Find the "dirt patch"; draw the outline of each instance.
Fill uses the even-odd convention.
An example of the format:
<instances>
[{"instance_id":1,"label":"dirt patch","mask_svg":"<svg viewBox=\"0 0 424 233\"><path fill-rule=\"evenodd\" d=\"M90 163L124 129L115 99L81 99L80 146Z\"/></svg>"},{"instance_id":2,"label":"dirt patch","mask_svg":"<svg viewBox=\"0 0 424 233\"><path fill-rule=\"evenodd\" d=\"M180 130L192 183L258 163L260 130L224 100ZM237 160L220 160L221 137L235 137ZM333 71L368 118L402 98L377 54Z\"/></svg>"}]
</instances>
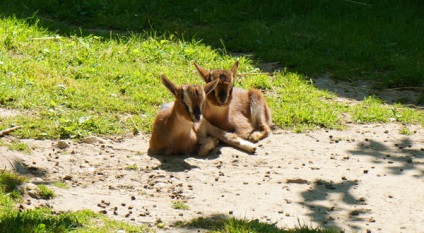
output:
<instances>
[{"instance_id":1,"label":"dirt patch","mask_svg":"<svg viewBox=\"0 0 424 233\"><path fill-rule=\"evenodd\" d=\"M169 229L160 231L176 232L172 225L177 221L186 221L194 218L224 215L250 219L255 218L265 222L274 223L281 227L295 227L300 223L315 226L336 226L349 232L424 232L424 130L418 126L408 126L414 134L407 136L398 133L403 126L397 124L351 125L346 131L322 130L299 134L279 130L261 142L256 155L250 155L225 146L218 149L210 156L203 158L177 156L169 157L150 157L146 152L148 147L147 136L118 139L108 139L92 138L86 142L37 140L22 140L32 148L32 154L24 154L8 150L5 146L0 147L0 166L31 175L31 182L47 184L58 196L50 200L42 200L25 196L24 207L31 208L42 205L50 206L57 211L88 209L103 213L112 218L139 224L155 225L157 221L163 221ZM185 202L190 209L184 210L172 208L174 201ZM68 183L69 189L59 188L52 184L58 181ZM7 142L8 137L0 139Z\"/></svg>"},{"instance_id":2,"label":"dirt patch","mask_svg":"<svg viewBox=\"0 0 424 233\"><path fill-rule=\"evenodd\" d=\"M2 108L0 108L0 118L3 118L12 117L20 114L19 113L17 110Z\"/></svg>"}]
</instances>

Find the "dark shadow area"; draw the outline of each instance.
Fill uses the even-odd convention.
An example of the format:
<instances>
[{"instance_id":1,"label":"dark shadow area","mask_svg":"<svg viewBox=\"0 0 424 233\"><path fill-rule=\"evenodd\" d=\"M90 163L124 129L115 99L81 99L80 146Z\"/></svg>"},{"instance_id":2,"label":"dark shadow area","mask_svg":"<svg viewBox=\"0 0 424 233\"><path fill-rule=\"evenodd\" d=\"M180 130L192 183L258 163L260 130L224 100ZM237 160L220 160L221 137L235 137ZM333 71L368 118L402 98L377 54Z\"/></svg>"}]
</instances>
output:
<instances>
[{"instance_id":1,"label":"dark shadow area","mask_svg":"<svg viewBox=\"0 0 424 233\"><path fill-rule=\"evenodd\" d=\"M114 34L127 35L140 32L144 36L157 35L171 36L187 41L194 39L225 53L240 54L253 54L253 58L264 71L272 71L286 69L292 72L299 72L311 77L320 77L327 73L330 78L343 80L362 79L372 80L367 84L383 87L420 87L424 86L423 69L423 59L419 54L424 48L421 42L423 35L424 5L417 1L380 1L364 0L359 2L353 1L297 0L275 1L210 1L190 0L179 2L168 0L163 1L107 0L24 0L20 1L1 1L0 6L0 14L4 17L16 17L64 36L93 34L109 38Z\"/></svg>"},{"instance_id":2,"label":"dark shadow area","mask_svg":"<svg viewBox=\"0 0 424 233\"><path fill-rule=\"evenodd\" d=\"M185 160L189 158L203 159L214 160L212 159L217 159L221 153L220 151L220 147L216 147L208 156L204 157L201 157L193 155L165 155L152 153L148 150L148 156L149 156L156 159L162 163L160 165L155 168L157 169L164 170L170 172L182 172L196 168L199 168L196 166L194 166L186 162Z\"/></svg>"},{"instance_id":3,"label":"dark shadow area","mask_svg":"<svg viewBox=\"0 0 424 233\"><path fill-rule=\"evenodd\" d=\"M422 160L424 157L424 152L423 148L419 149L415 148L412 148L415 144L407 137L400 140L396 143L394 145L396 149L392 149L383 143L372 140L365 141L357 143L357 150L349 151L352 155L361 156L369 156L375 158L374 163L378 164L385 167L391 174L396 175L403 175L407 171L415 171L419 174L414 175L414 177L419 178L424 177L424 168Z\"/></svg>"},{"instance_id":4,"label":"dark shadow area","mask_svg":"<svg viewBox=\"0 0 424 233\"><path fill-rule=\"evenodd\" d=\"M148 153L149 156L156 159L161 163L160 165L155 168L157 169L164 170L170 172L183 172L187 170L190 170L197 167L193 166L185 161L185 159L189 158L191 156L183 155L165 155L150 153Z\"/></svg>"},{"instance_id":5,"label":"dark shadow area","mask_svg":"<svg viewBox=\"0 0 424 233\"><path fill-rule=\"evenodd\" d=\"M328 199L330 194L341 194L342 196L341 202L350 205L361 205L361 199L353 196L350 192L353 188L359 184L355 181L347 180L337 183L330 181L320 180L316 180L311 188L301 194L304 200L301 204L308 208L312 212L307 216L310 216L312 220L318 223L328 226L340 228L335 222L335 218L336 214L332 214L332 212L337 210L335 206L323 206L318 204L314 204L314 202ZM366 220L359 217L363 211L361 210L355 210L350 213L351 219L355 221L364 221ZM350 225L351 229L349 230L357 231L361 230L353 225ZM348 223L343 225L348 226Z\"/></svg>"},{"instance_id":6,"label":"dark shadow area","mask_svg":"<svg viewBox=\"0 0 424 233\"><path fill-rule=\"evenodd\" d=\"M48 171L42 168L41 168L35 164L31 164L27 161L24 161L17 157L12 154L7 154L7 152L1 154L2 157L0 161L0 164L2 164L5 166L1 169L7 170L8 169L19 174L26 176L36 177L40 177L42 178L46 176Z\"/></svg>"},{"instance_id":7,"label":"dark shadow area","mask_svg":"<svg viewBox=\"0 0 424 233\"><path fill-rule=\"evenodd\" d=\"M15 168L17 168L17 170L16 171L21 174L28 176L40 177L41 178L45 177L47 175L48 171L35 165L29 165L24 163L18 162L15 163Z\"/></svg>"}]
</instances>

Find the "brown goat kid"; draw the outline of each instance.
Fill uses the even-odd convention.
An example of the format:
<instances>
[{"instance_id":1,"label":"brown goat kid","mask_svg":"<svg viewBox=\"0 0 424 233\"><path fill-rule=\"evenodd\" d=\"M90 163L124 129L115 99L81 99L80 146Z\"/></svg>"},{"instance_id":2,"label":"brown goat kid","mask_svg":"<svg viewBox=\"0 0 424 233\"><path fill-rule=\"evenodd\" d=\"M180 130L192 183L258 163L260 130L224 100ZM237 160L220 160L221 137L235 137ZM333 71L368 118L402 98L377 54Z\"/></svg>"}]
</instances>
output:
<instances>
[{"instance_id":1,"label":"brown goat kid","mask_svg":"<svg viewBox=\"0 0 424 233\"><path fill-rule=\"evenodd\" d=\"M160 154L196 154L200 156L207 156L213 148L217 146L219 140L225 143L250 153L254 153L256 149L255 145L238 137L237 135L226 132L214 126L201 115L206 101L206 94L210 93L217 85L219 81L210 82L203 86L199 85L183 85L179 87L176 86L162 74L161 79L165 87L176 97L172 107L159 110L155 118L153 126L152 135L149 144L149 153Z\"/></svg>"},{"instance_id":2,"label":"brown goat kid","mask_svg":"<svg viewBox=\"0 0 424 233\"><path fill-rule=\"evenodd\" d=\"M207 102L204 111L204 117L214 125L229 132L234 132L241 138L256 142L266 137L271 131L272 123L271 116L271 112L261 91L256 89L251 89L247 91L241 88L234 87L235 78L238 67L238 61L236 61L230 70L217 69L210 71L202 67L194 62L195 67L200 75L206 83L212 83L217 80L219 81L214 90L207 95Z\"/></svg>"}]
</instances>

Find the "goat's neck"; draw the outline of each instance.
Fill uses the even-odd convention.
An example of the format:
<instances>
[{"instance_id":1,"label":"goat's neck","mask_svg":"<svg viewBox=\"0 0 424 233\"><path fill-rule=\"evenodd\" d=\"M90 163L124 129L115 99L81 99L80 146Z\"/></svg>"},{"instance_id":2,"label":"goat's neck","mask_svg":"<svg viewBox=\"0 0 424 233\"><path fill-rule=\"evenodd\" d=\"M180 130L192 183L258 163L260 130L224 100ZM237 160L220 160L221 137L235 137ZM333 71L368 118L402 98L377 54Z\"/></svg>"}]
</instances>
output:
<instances>
[{"instance_id":1,"label":"goat's neck","mask_svg":"<svg viewBox=\"0 0 424 233\"><path fill-rule=\"evenodd\" d=\"M174 127L176 131L181 132L187 132L193 130L193 127L196 125L191 121L189 121L187 120L179 114L175 108L173 108L171 114L170 120L168 123Z\"/></svg>"},{"instance_id":2,"label":"goat's neck","mask_svg":"<svg viewBox=\"0 0 424 233\"><path fill-rule=\"evenodd\" d=\"M229 113L229 105L221 107L219 106L214 105L208 102L206 102L205 110L205 114L217 116L223 117L227 117Z\"/></svg>"}]
</instances>

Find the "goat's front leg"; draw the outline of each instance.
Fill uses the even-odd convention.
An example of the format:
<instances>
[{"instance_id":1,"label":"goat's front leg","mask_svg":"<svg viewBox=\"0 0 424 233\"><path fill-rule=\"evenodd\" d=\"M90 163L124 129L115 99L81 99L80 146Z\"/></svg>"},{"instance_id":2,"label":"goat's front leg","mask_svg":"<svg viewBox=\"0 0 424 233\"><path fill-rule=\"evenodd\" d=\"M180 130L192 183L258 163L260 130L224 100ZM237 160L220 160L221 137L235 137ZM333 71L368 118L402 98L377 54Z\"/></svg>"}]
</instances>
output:
<instances>
[{"instance_id":1,"label":"goat's front leg","mask_svg":"<svg viewBox=\"0 0 424 233\"><path fill-rule=\"evenodd\" d=\"M254 153L256 150L256 145L237 136L236 134L227 132L213 125L208 121L204 118L204 123L206 127L207 131L208 134L214 137L228 145L232 146L241 150L245 151L249 153Z\"/></svg>"},{"instance_id":2,"label":"goat's front leg","mask_svg":"<svg viewBox=\"0 0 424 233\"><path fill-rule=\"evenodd\" d=\"M207 137L200 138L199 141L199 146L197 154L202 157L207 156L210 152L210 151L216 147L219 143L218 139L211 137L205 136Z\"/></svg>"}]
</instances>

